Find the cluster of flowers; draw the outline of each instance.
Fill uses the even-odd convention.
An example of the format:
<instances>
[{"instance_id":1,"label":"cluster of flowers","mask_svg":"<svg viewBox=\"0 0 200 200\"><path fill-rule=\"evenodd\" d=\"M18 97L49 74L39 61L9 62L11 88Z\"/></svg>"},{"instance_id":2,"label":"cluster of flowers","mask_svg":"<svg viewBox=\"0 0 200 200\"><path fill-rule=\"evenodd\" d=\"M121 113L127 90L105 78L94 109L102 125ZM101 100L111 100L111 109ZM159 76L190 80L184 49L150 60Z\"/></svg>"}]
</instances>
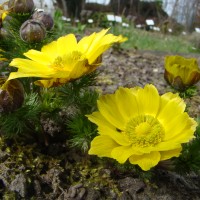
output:
<instances>
[{"instance_id":1,"label":"cluster of flowers","mask_svg":"<svg viewBox=\"0 0 200 200\"><path fill-rule=\"evenodd\" d=\"M182 148L182 143L187 143L193 138L197 124L195 120L189 117L185 110L186 105L179 95L170 92L160 96L155 86L148 84L143 88L139 87L129 88L120 88L113 94L109 94L101 96L98 101L98 110L87 116L89 120L98 126L98 134L91 143L89 154L101 157L109 157L115 159L120 163L125 163L128 159L130 163L139 165L144 170L148 170L157 165L160 161L169 159L180 155ZM109 29L83 37L78 43L74 34L70 34L63 36L52 42L42 47L41 51L32 49L23 54L28 58L14 58L10 64L11 67L16 67L18 71L10 73L7 82L22 77L38 77L42 80L37 80L34 84L48 88L68 83L94 71L101 63L101 56L112 44L124 42L126 38L107 33ZM194 59L189 60L178 57L166 57L165 77L174 87L187 87L195 83L199 80L199 69Z\"/></svg>"}]
</instances>

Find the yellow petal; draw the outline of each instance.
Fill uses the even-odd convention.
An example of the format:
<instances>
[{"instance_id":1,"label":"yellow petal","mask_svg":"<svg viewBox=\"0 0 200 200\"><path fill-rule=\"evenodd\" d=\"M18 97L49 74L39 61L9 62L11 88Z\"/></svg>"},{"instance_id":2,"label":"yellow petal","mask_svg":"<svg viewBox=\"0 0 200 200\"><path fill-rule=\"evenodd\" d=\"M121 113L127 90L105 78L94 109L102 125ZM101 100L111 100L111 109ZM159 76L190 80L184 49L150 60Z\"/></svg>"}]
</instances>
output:
<instances>
[{"instance_id":1,"label":"yellow petal","mask_svg":"<svg viewBox=\"0 0 200 200\"><path fill-rule=\"evenodd\" d=\"M165 107L165 105L169 102L167 101L173 100L178 98L179 99L181 100L179 101L183 101L178 94L179 93L175 94L170 92L168 92L166 93L161 96L161 101L162 99L161 104L161 108Z\"/></svg>"},{"instance_id":2,"label":"yellow petal","mask_svg":"<svg viewBox=\"0 0 200 200\"><path fill-rule=\"evenodd\" d=\"M112 44L107 45L109 44L105 45L103 47L103 45L99 47L89 54L88 52L86 56L88 60L89 65L90 64L93 64L98 57L108 49L111 45Z\"/></svg>"},{"instance_id":3,"label":"yellow petal","mask_svg":"<svg viewBox=\"0 0 200 200\"><path fill-rule=\"evenodd\" d=\"M36 73L38 72L39 74L44 73L44 75L54 71L51 68L46 66L47 65L37 63L37 62L31 60L18 58L14 58L10 64L10 66L13 66L18 68L21 73L22 71L26 73Z\"/></svg>"},{"instance_id":4,"label":"yellow petal","mask_svg":"<svg viewBox=\"0 0 200 200\"><path fill-rule=\"evenodd\" d=\"M97 33L93 33L92 35L88 36L85 37L80 40L78 44L78 48L79 48L81 52L87 55L87 59L89 60L89 64L91 64L96 60L98 56L93 56L93 60L94 61L90 62L90 57L92 56L88 56L95 51L102 45L101 41L102 39L109 29L103 29L103 30Z\"/></svg>"},{"instance_id":5,"label":"yellow petal","mask_svg":"<svg viewBox=\"0 0 200 200\"><path fill-rule=\"evenodd\" d=\"M61 56L65 55L77 50L77 45L76 36L75 38L74 34L68 34L68 35L61 37L57 40L57 46L58 54Z\"/></svg>"},{"instance_id":6,"label":"yellow petal","mask_svg":"<svg viewBox=\"0 0 200 200\"><path fill-rule=\"evenodd\" d=\"M111 152L113 149L114 148L118 146L118 144L113 140L109 137L107 136L98 136L94 138L91 143L91 147L88 153L88 154L93 155L98 155L100 157L111 157Z\"/></svg>"},{"instance_id":7,"label":"yellow petal","mask_svg":"<svg viewBox=\"0 0 200 200\"><path fill-rule=\"evenodd\" d=\"M75 63L77 64L73 64L75 65L70 67L72 67L71 70L70 75L69 75L72 79L76 79L80 77L81 77L81 76L86 74L88 70L86 66L85 68L85 60L81 60L77 62Z\"/></svg>"},{"instance_id":8,"label":"yellow petal","mask_svg":"<svg viewBox=\"0 0 200 200\"><path fill-rule=\"evenodd\" d=\"M89 64L92 64L97 58L98 57L104 52L113 44L120 41L121 39L121 37L112 35L113 34L108 34L103 37L98 37L98 39L94 40L94 41L89 49L86 54L86 56L88 59Z\"/></svg>"},{"instance_id":9,"label":"yellow petal","mask_svg":"<svg viewBox=\"0 0 200 200\"><path fill-rule=\"evenodd\" d=\"M158 144L151 148L152 152L154 149L154 151L158 150L156 151L166 151L180 148L181 147L181 143L179 142L173 142L170 140L171 141L166 141L158 143Z\"/></svg>"},{"instance_id":10,"label":"yellow petal","mask_svg":"<svg viewBox=\"0 0 200 200\"><path fill-rule=\"evenodd\" d=\"M178 115L174 118L169 121L168 122L165 126L165 136L164 141L171 140L175 140L173 139L181 136L182 138L184 137L188 139L188 136L191 138L193 134L189 135L186 135L186 132L188 129L193 131L194 132L196 128L197 123L192 119L189 117L187 113L183 113L183 114Z\"/></svg>"},{"instance_id":11,"label":"yellow petal","mask_svg":"<svg viewBox=\"0 0 200 200\"><path fill-rule=\"evenodd\" d=\"M180 97L173 95L170 94L172 93L167 93L161 96L161 105L157 118L163 125L167 125L172 119L177 117L177 115L179 115L184 112L186 106L184 102Z\"/></svg>"},{"instance_id":12,"label":"yellow petal","mask_svg":"<svg viewBox=\"0 0 200 200\"><path fill-rule=\"evenodd\" d=\"M52 74L52 70L44 65L40 64L40 65L37 63L33 61L24 59L20 59L16 58L10 64L10 66L16 66L18 67L18 71L17 72L13 72L9 74L8 80L15 79L15 78L28 77L42 77L47 78Z\"/></svg>"},{"instance_id":13,"label":"yellow petal","mask_svg":"<svg viewBox=\"0 0 200 200\"><path fill-rule=\"evenodd\" d=\"M160 97L158 92L155 86L149 84L145 86L144 89L139 89L137 92L137 100L139 104L140 114L150 115L154 117L157 115L160 105Z\"/></svg>"},{"instance_id":14,"label":"yellow petal","mask_svg":"<svg viewBox=\"0 0 200 200\"><path fill-rule=\"evenodd\" d=\"M160 152L161 156L161 159L159 160L165 160L169 159L173 157L178 157L180 154L182 150L182 147L168 151L162 151Z\"/></svg>"},{"instance_id":15,"label":"yellow petal","mask_svg":"<svg viewBox=\"0 0 200 200\"><path fill-rule=\"evenodd\" d=\"M2 16L1 15L2 21L3 21L9 12L10 11L5 11L4 9Z\"/></svg>"},{"instance_id":16,"label":"yellow petal","mask_svg":"<svg viewBox=\"0 0 200 200\"><path fill-rule=\"evenodd\" d=\"M149 146L145 147L139 146L135 146L133 143L132 148L133 150L141 154L149 154L150 152L157 151L166 151L176 149L181 147L181 144L178 142L174 142L170 140L170 141L165 142L161 142L154 146Z\"/></svg>"},{"instance_id":17,"label":"yellow petal","mask_svg":"<svg viewBox=\"0 0 200 200\"><path fill-rule=\"evenodd\" d=\"M120 163L125 163L129 157L135 154L139 155L142 153L135 151L137 152L133 151L133 150L131 146L131 145L129 146L120 146L113 149L111 153L111 157L115 159Z\"/></svg>"},{"instance_id":18,"label":"yellow petal","mask_svg":"<svg viewBox=\"0 0 200 200\"><path fill-rule=\"evenodd\" d=\"M34 77L35 74L27 73L29 74L17 72L11 72L8 78L8 80L20 78L27 77Z\"/></svg>"},{"instance_id":19,"label":"yellow petal","mask_svg":"<svg viewBox=\"0 0 200 200\"><path fill-rule=\"evenodd\" d=\"M170 140L171 141L161 142L154 146L141 147L139 146L134 146L134 143L132 147L134 149L132 150L137 150L139 152L143 154L149 154L150 152L157 151L166 151L180 148L181 147L181 143L177 142L174 142Z\"/></svg>"},{"instance_id":20,"label":"yellow petal","mask_svg":"<svg viewBox=\"0 0 200 200\"><path fill-rule=\"evenodd\" d=\"M53 58L54 58L58 57L59 53L58 55L57 42L58 41L54 41L42 47L41 52L42 52L48 55Z\"/></svg>"},{"instance_id":21,"label":"yellow petal","mask_svg":"<svg viewBox=\"0 0 200 200\"><path fill-rule=\"evenodd\" d=\"M29 50L28 52L24 53L25 56L32 60L45 65L45 64L48 65L52 63L50 62L53 62L55 58L51 56L49 56L49 55L39 51L35 50L31 49L33 50Z\"/></svg>"},{"instance_id":22,"label":"yellow petal","mask_svg":"<svg viewBox=\"0 0 200 200\"><path fill-rule=\"evenodd\" d=\"M117 103L114 95L113 95L107 94L109 95L103 95L97 103L98 104L98 108L100 112L104 117L104 118L117 128L121 130L124 130L126 121L125 120L121 115L118 109Z\"/></svg>"},{"instance_id":23,"label":"yellow petal","mask_svg":"<svg viewBox=\"0 0 200 200\"><path fill-rule=\"evenodd\" d=\"M92 114L88 115L86 115L90 121L94 123L99 126L104 126L108 127L108 128L113 130L117 128L114 126L108 121L104 118L100 112L93 112Z\"/></svg>"},{"instance_id":24,"label":"yellow petal","mask_svg":"<svg viewBox=\"0 0 200 200\"><path fill-rule=\"evenodd\" d=\"M93 38L92 43L91 43L89 48L87 49L87 53L89 53L93 51L95 50L93 49L95 49L99 46L101 45L101 40L105 35L108 31L110 29L105 29L101 30L101 31L97 33L92 33L96 36L92 37L94 36L90 36Z\"/></svg>"},{"instance_id":25,"label":"yellow petal","mask_svg":"<svg viewBox=\"0 0 200 200\"><path fill-rule=\"evenodd\" d=\"M117 36L120 37L118 39L119 41L117 42L121 43L127 41L129 39L127 37L123 37L122 35Z\"/></svg>"},{"instance_id":26,"label":"yellow petal","mask_svg":"<svg viewBox=\"0 0 200 200\"><path fill-rule=\"evenodd\" d=\"M124 119L127 121L132 117L139 115L139 102L137 102L137 100L135 96L130 89L126 88L119 88L116 92L116 100L119 111Z\"/></svg>"},{"instance_id":27,"label":"yellow petal","mask_svg":"<svg viewBox=\"0 0 200 200\"><path fill-rule=\"evenodd\" d=\"M194 133L197 125L195 125L192 123L189 122L185 125L183 125L183 129L177 134L172 138L169 140L173 142L185 143L189 142L191 139L195 138Z\"/></svg>"},{"instance_id":28,"label":"yellow petal","mask_svg":"<svg viewBox=\"0 0 200 200\"><path fill-rule=\"evenodd\" d=\"M102 116L100 112L94 112L90 115L87 115L88 119L92 122L96 124L98 126L98 130L100 135L104 135L108 136L114 140L114 141L120 145L129 146L131 144L127 136L122 134L122 132L117 131L115 126L114 126L110 123Z\"/></svg>"},{"instance_id":29,"label":"yellow petal","mask_svg":"<svg viewBox=\"0 0 200 200\"><path fill-rule=\"evenodd\" d=\"M78 43L78 47L79 51L83 53L84 55L88 50L93 41L96 34L97 33L94 33L89 36L86 36L81 39Z\"/></svg>"},{"instance_id":30,"label":"yellow petal","mask_svg":"<svg viewBox=\"0 0 200 200\"><path fill-rule=\"evenodd\" d=\"M151 169L153 167L157 165L160 160L160 156L161 157L159 152L152 152L148 154L138 155L132 155L129 159L129 160L131 164L135 164L139 165L142 169L142 170L147 171Z\"/></svg>"},{"instance_id":31,"label":"yellow petal","mask_svg":"<svg viewBox=\"0 0 200 200\"><path fill-rule=\"evenodd\" d=\"M78 47L82 53L86 54L87 60L88 58L88 63L91 64L105 51L114 43L118 42L122 42L126 40L126 38L124 38L120 35L121 36L114 36L113 34L109 34L105 35L109 29L104 29L106 30L103 30L98 33L94 33L91 35L87 37L85 37L78 43Z\"/></svg>"}]
</instances>

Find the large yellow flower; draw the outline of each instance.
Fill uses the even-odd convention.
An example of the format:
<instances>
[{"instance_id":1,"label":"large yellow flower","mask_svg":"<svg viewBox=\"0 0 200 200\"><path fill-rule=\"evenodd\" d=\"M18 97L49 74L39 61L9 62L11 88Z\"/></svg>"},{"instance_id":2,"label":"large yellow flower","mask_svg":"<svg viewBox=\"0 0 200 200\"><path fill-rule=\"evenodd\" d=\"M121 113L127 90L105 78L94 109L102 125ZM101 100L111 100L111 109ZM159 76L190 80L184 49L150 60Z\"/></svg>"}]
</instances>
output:
<instances>
[{"instance_id":1,"label":"large yellow flower","mask_svg":"<svg viewBox=\"0 0 200 200\"><path fill-rule=\"evenodd\" d=\"M197 83L200 79L200 70L198 66L197 59L193 58L188 58L188 59L181 56L166 56L165 61L165 72L164 76L166 80L170 85L179 90L184 90L193 85Z\"/></svg>"},{"instance_id":2,"label":"large yellow flower","mask_svg":"<svg viewBox=\"0 0 200 200\"><path fill-rule=\"evenodd\" d=\"M172 157L178 157L182 149L181 143L186 143L193 138L197 123L184 112L185 108L185 103L177 94L167 93L160 96L156 88L152 85L146 85L144 89L139 87L133 88L120 88L113 94L108 94L101 97L98 101L98 107L99 111L95 112L87 116L89 120L98 125L98 129L99 135L95 137L91 143L89 154L101 157L109 157L115 159L120 163L124 163L129 159L130 163L139 165L145 171L157 165L159 161L166 160Z\"/></svg>"},{"instance_id":3,"label":"large yellow flower","mask_svg":"<svg viewBox=\"0 0 200 200\"><path fill-rule=\"evenodd\" d=\"M81 39L77 44L77 41L75 35L71 34L61 37L56 41L54 41L47 45L42 47L41 51L31 50L23 54L30 59L14 58L10 65L18 68L18 71L10 74L9 79L13 79L23 77L41 77L45 79L43 80L37 81L36 84L46 87L50 87L56 85L65 83L71 80L76 79L95 70L101 63L101 54L105 51L114 43L122 42L127 39L120 36L115 36L112 34L106 34L109 29L103 30L98 33L94 33Z\"/></svg>"}]
</instances>

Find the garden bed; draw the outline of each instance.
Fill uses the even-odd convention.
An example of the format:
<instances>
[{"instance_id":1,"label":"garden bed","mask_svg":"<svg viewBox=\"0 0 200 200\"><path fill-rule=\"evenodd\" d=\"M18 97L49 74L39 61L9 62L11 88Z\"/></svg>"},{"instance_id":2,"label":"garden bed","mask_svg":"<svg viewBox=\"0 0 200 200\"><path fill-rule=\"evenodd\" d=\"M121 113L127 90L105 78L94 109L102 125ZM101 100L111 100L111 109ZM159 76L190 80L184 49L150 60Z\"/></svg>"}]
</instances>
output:
<instances>
[{"instance_id":1,"label":"garden bed","mask_svg":"<svg viewBox=\"0 0 200 200\"><path fill-rule=\"evenodd\" d=\"M94 156L89 156L85 153L79 151L75 151L64 139L63 142L54 140L47 146L40 144L19 144L12 140L1 141L1 146L0 157L1 161L0 166L0 199L20 199L63 200L106 200L110 199L125 200L174 200L191 199L195 200L200 199L200 177L194 173L180 175L172 171L173 166L167 161L162 163L149 172L145 173L138 169L128 164L120 165L111 159L101 159ZM102 93L113 93L118 87L123 86L129 87L138 86L143 86L148 83L154 84L158 89L161 94L172 90L166 83L163 76L164 70L164 61L165 53L117 49L119 50L111 50L104 54L102 66L98 69L100 73L97 79L95 89ZM200 99L198 90L198 95L186 100L190 104L188 111L192 117L197 118L200 112Z\"/></svg>"}]
</instances>

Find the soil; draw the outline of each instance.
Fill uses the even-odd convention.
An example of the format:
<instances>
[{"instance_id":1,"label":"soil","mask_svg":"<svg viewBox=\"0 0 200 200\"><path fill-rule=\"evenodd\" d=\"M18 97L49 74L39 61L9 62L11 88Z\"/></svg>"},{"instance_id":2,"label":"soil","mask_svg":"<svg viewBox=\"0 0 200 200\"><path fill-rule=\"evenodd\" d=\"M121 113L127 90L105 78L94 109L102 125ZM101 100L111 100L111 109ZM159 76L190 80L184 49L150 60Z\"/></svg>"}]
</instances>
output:
<instances>
[{"instance_id":1,"label":"soil","mask_svg":"<svg viewBox=\"0 0 200 200\"><path fill-rule=\"evenodd\" d=\"M193 173L182 175L169 170L172 163L167 162L157 167L150 172L144 173L136 167L128 165L120 165L109 159L101 159L94 156L87 156L87 155L69 148L68 143L54 143L49 146L40 146L33 144L22 146L18 146L13 142L5 145L4 141L0 141L1 145L0 156L0 199L11 199L66 200L163 200L196 200L200 199L200 175ZM103 64L99 69L100 73L97 79L97 84L96 89L103 93L112 93L120 86L143 86L148 83L154 84L158 89L161 94L172 90L166 83L163 77L164 69L164 58L167 53L156 52L118 49L108 51L103 57ZM198 90L198 95L186 100L190 103L189 112L192 117L197 117L200 112L200 96ZM185 55L196 57L200 61L197 55Z\"/></svg>"}]
</instances>

